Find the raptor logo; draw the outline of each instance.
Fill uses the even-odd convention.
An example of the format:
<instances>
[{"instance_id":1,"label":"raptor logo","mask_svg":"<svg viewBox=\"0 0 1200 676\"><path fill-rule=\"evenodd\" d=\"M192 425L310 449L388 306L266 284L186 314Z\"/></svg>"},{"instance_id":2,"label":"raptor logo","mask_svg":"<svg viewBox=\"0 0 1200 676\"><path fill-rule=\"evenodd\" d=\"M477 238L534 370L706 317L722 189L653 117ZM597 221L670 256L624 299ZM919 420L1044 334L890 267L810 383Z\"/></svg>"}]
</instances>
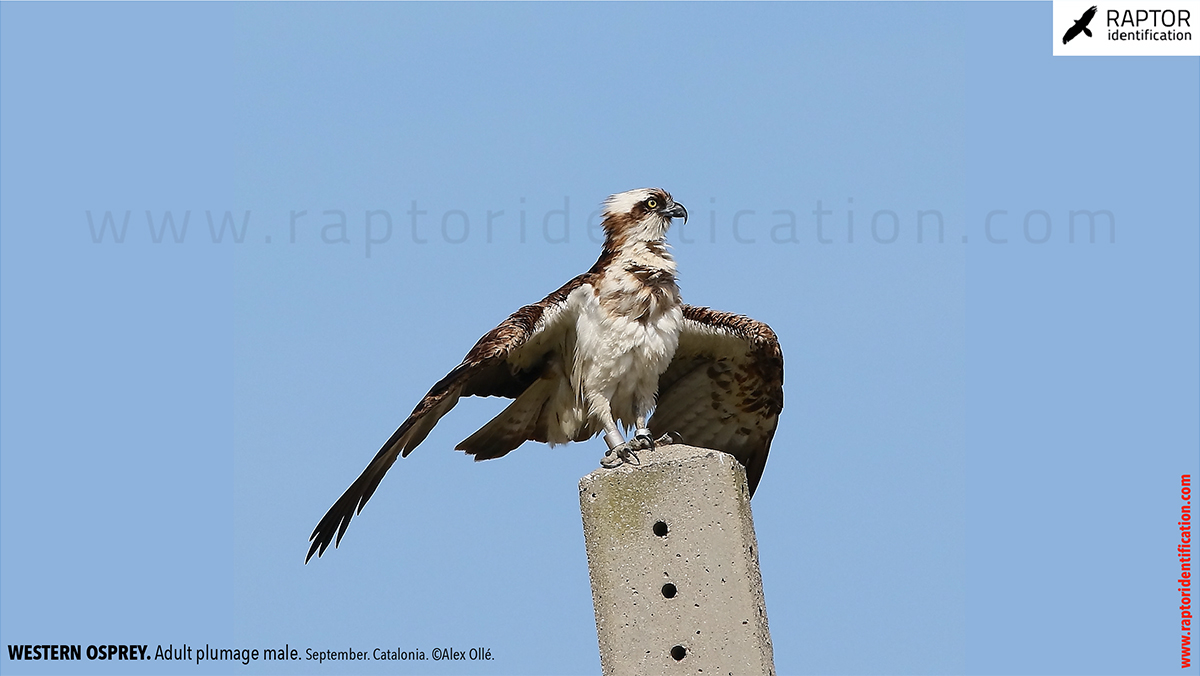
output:
<instances>
[{"instance_id":1,"label":"raptor logo","mask_svg":"<svg viewBox=\"0 0 1200 676\"><path fill-rule=\"evenodd\" d=\"M1097 11L1097 6L1092 6L1067 30L1062 39L1063 44L1067 43L1077 36L1082 32L1088 37L1092 37L1092 33L1088 26L1094 17Z\"/></svg>"}]
</instances>

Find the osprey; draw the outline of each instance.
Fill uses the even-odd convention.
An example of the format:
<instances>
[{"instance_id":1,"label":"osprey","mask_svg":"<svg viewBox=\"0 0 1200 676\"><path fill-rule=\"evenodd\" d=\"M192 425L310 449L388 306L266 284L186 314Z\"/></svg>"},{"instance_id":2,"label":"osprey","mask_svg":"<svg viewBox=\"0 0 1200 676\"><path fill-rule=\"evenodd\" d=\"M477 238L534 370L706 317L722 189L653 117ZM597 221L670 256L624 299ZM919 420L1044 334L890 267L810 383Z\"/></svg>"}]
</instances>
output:
<instances>
[{"instance_id":1,"label":"osprey","mask_svg":"<svg viewBox=\"0 0 1200 676\"><path fill-rule=\"evenodd\" d=\"M608 197L602 224L606 237L599 260L588 270L539 302L523 307L481 338L456 368L437 382L316 526L306 560L339 543L351 519L360 512L398 456L406 456L424 440L437 422L464 396L499 396L514 399L506 409L456 447L479 461L501 457L528 440L557 444L585 440L602 433L609 449L600 463L607 468L636 460L636 453L676 436L689 443L728 452L746 467L751 496L760 480L782 406L782 354L776 336L767 325L739 315L683 304L665 237L673 218L687 219L687 210L662 189L637 189ZM634 427L634 436L626 442L619 427Z\"/></svg>"}]
</instances>

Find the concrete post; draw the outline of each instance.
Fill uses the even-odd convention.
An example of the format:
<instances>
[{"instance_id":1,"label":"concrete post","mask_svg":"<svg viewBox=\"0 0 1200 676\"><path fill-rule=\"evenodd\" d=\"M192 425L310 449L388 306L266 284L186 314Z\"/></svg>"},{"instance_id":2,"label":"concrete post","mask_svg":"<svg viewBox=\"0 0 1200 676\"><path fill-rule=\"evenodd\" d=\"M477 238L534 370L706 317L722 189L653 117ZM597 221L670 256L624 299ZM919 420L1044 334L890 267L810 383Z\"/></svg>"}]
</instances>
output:
<instances>
[{"instance_id":1,"label":"concrete post","mask_svg":"<svg viewBox=\"0 0 1200 676\"><path fill-rule=\"evenodd\" d=\"M733 457L718 451L673 444L640 454L641 465L597 470L580 480L580 499L604 676L651 676L657 674L774 675L773 652L769 634L745 471Z\"/></svg>"}]
</instances>

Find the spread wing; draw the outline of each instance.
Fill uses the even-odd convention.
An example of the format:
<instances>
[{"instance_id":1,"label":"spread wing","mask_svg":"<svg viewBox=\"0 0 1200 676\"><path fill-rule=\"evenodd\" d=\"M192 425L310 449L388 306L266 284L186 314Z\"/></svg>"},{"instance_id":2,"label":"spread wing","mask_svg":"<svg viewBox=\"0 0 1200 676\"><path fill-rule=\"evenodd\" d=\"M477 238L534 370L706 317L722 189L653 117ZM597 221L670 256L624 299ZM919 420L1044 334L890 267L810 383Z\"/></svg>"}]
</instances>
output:
<instances>
[{"instance_id":1,"label":"spread wing","mask_svg":"<svg viewBox=\"0 0 1200 676\"><path fill-rule=\"evenodd\" d=\"M684 322L677 351L667 370L660 376L657 405L649 425L655 435L674 432L681 435L684 443L720 450L735 456L746 468L751 496L761 478L783 403L783 358L777 338L768 325L743 316L683 305Z\"/></svg>"},{"instance_id":2,"label":"spread wing","mask_svg":"<svg viewBox=\"0 0 1200 676\"><path fill-rule=\"evenodd\" d=\"M433 386L408 417L382 447L361 474L327 512L311 534L306 563L314 555L321 556L332 541L337 547L353 516L360 512L398 456L406 456L424 440L440 418L453 408L462 396L497 396L516 398L538 380L546 366L562 343L563 334L574 329L574 322L569 301L570 292L589 282L589 272L572 280L539 303L523 307L479 340L460 364Z\"/></svg>"}]
</instances>

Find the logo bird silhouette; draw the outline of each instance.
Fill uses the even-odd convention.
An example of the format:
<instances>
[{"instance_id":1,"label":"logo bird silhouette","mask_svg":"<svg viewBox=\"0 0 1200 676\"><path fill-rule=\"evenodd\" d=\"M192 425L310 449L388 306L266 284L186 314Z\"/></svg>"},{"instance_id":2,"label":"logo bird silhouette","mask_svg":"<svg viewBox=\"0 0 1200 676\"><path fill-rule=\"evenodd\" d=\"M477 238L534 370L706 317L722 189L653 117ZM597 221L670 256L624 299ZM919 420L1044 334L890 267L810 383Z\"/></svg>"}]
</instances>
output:
<instances>
[{"instance_id":1,"label":"logo bird silhouette","mask_svg":"<svg viewBox=\"0 0 1200 676\"><path fill-rule=\"evenodd\" d=\"M1063 44L1067 43L1077 36L1081 32L1087 36L1092 38L1092 32L1087 27L1096 14L1097 10L1097 6L1092 6L1067 30L1062 39Z\"/></svg>"}]
</instances>

